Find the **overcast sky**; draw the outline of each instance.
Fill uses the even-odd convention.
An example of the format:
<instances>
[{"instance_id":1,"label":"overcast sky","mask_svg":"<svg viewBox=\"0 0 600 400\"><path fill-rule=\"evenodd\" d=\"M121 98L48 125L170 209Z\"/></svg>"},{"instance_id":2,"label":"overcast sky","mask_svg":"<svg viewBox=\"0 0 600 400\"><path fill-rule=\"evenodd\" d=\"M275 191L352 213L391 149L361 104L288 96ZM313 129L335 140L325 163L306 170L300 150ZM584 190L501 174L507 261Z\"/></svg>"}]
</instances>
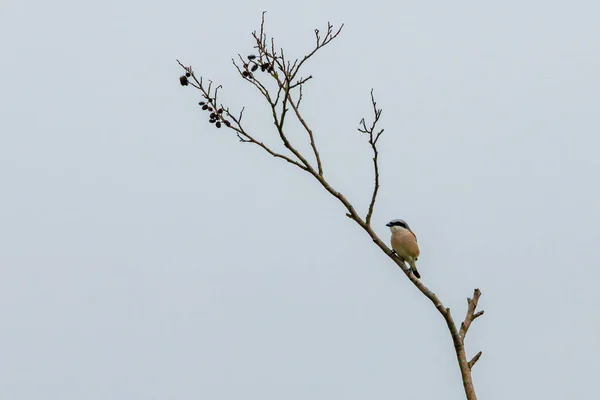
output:
<instances>
[{"instance_id":1,"label":"overcast sky","mask_svg":"<svg viewBox=\"0 0 600 400\"><path fill-rule=\"evenodd\" d=\"M199 93L179 85L177 58L224 87L220 98L234 110L246 105L246 128L268 143L278 143L267 106L230 64L233 56L252 52L251 32L258 27L262 10L267 10L267 31L290 56L302 56L314 43L313 29L345 23L342 35L305 67L314 77L306 86L302 108L320 147L327 179L365 213L372 184L371 157L366 139L355 131L361 116L370 116L369 90L373 88L383 112L380 146L382 188L373 220L375 231L388 241L386 222L397 217L407 220L419 238L421 278L461 320L474 287L480 287L485 315L472 325L466 341L467 356L484 351L472 374L479 399L590 399L597 394L600 348L599 196L600 6L594 1L429 1L238 1L51 1L1 0L0 5L0 393L1 399L213 399L317 399L464 399L464 394L450 336L441 316L382 252L344 214L345 210L307 175L210 125L198 107ZM306 134L292 125L290 139L307 150Z\"/></svg>"}]
</instances>

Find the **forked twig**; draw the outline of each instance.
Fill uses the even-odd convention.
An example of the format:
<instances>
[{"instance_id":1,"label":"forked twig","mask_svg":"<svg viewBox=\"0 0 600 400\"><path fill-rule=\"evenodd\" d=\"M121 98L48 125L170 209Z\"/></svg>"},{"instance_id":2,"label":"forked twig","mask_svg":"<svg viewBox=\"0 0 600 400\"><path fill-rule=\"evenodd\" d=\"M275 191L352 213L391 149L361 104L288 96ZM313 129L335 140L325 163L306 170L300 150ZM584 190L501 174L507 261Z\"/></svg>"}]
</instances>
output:
<instances>
[{"instance_id":1,"label":"forked twig","mask_svg":"<svg viewBox=\"0 0 600 400\"><path fill-rule=\"evenodd\" d=\"M365 220L368 226L371 224L371 220L374 210L376 200L380 185L379 180L379 172L378 157L379 153L377 147L377 142L384 131L384 128L375 133L377 123L378 123L382 113L382 109L378 109L373 92L372 88L370 93L374 116L374 120L368 129L364 118L362 118L360 122L361 128L358 128L359 132L369 135L369 143L371 146L373 153L374 181L374 186L368 211Z\"/></svg>"},{"instance_id":2,"label":"forked twig","mask_svg":"<svg viewBox=\"0 0 600 400\"><path fill-rule=\"evenodd\" d=\"M475 319L484 314L484 311L475 312L479 299L481 295L481 291L479 289L475 289L473 294L473 298L467 298L468 306L467 313L464 320L461 324L461 327L459 333L463 340L471 324Z\"/></svg>"}]
</instances>

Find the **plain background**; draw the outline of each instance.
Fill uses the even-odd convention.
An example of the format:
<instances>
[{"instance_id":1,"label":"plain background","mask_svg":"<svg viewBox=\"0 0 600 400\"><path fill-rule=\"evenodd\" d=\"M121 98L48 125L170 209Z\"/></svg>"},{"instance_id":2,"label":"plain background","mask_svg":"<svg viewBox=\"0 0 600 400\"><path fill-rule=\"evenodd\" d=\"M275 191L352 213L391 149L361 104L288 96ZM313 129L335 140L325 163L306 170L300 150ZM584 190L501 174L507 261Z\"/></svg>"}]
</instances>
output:
<instances>
[{"instance_id":1,"label":"plain background","mask_svg":"<svg viewBox=\"0 0 600 400\"><path fill-rule=\"evenodd\" d=\"M473 288L481 287L483 316L472 325L466 344L468 355L484 351L473 375L479 399L589 399L597 396L600 325L598 282L599 171L600 7L593 1L416 2L277 1L106 1L100 2L3 0L0 4L0 318L0 397L4 399L464 399L458 368L446 325L435 309L344 214L344 209L304 173L209 125L198 106L199 93L177 82L182 72L175 59L194 66L196 72L224 86L221 97L233 110L246 105L246 127L267 143L278 143L267 108L252 87L238 77L230 58L252 52L251 31L258 28L261 12L267 10L267 31L290 56L302 56L314 43L313 29L346 23L342 36L315 56L304 72L315 77L305 88L303 109L321 147L326 177L364 213L373 181L367 139L355 131L361 116L370 117L369 89L373 88L383 112L381 148L382 187L373 222L377 232L387 240L386 221L405 218L418 235L422 252L419 267L424 281L461 320ZM307 149L305 134L292 124L289 135L300 148Z\"/></svg>"}]
</instances>

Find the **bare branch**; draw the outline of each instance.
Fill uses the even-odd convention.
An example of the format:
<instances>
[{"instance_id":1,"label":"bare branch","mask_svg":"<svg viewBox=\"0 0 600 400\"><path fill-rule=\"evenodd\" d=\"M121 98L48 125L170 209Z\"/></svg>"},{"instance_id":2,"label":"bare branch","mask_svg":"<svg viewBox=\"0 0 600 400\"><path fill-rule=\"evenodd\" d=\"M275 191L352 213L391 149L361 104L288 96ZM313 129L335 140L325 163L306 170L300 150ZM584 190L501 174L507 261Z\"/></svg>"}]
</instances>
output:
<instances>
[{"instance_id":1,"label":"bare branch","mask_svg":"<svg viewBox=\"0 0 600 400\"><path fill-rule=\"evenodd\" d=\"M233 120L236 126L229 127L236 132L238 137L241 142L252 143L260 147L268 153L274 157L282 159L298 167L303 170L306 170L306 167L302 165L298 162L284 155L274 151L262 142L257 140L245 131L241 124L241 120L243 112L243 108L238 119L232 115L227 111L227 115Z\"/></svg>"},{"instance_id":2,"label":"bare branch","mask_svg":"<svg viewBox=\"0 0 600 400\"><path fill-rule=\"evenodd\" d=\"M293 89L299 86L301 87L301 86L309 80L313 78L312 75L306 78L301 78L294 84L290 86L290 89Z\"/></svg>"},{"instance_id":3,"label":"bare branch","mask_svg":"<svg viewBox=\"0 0 600 400\"><path fill-rule=\"evenodd\" d=\"M311 147L314 155L317 162L317 166L319 175L323 176L323 169L321 160L320 155L316 146L313 132L308 125L301 114L298 107L301 99L302 93L300 93L300 97L298 101L298 105L291 101L290 104L295 113L297 118L306 131L308 133Z\"/></svg>"},{"instance_id":4,"label":"bare branch","mask_svg":"<svg viewBox=\"0 0 600 400\"><path fill-rule=\"evenodd\" d=\"M484 314L484 311L480 311L476 313L475 312L479 299L481 295L481 291L478 289L474 290L473 298L467 298L468 306L467 314L466 314L465 319L461 324L461 326L459 334L463 340L473 320L480 316Z\"/></svg>"},{"instance_id":5,"label":"bare branch","mask_svg":"<svg viewBox=\"0 0 600 400\"><path fill-rule=\"evenodd\" d=\"M214 123L220 128L221 122L228 128L235 131L240 142L255 144L272 156L283 160L298 167L305 171L307 167L287 156L273 150L262 142L256 139L244 129L241 122L243 117L244 107L240 112L237 118L226 108L222 106L217 111L217 100L218 90L223 87L219 84L213 91L212 86L212 81L209 81L208 87L205 88L202 78L197 79L192 68L184 65L177 59L178 64L182 67L193 81L190 84L201 91L203 97L209 101L202 107L206 106L208 111L211 111L211 117L214 113ZM273 107L275 106L272 101L267 90L259 83L254 85L260 91L264 90L265 97ZM257 81L243 76L242 72L235 62L233 62L243 78L253 83ZM233 120L234 124L229 123ZM223 114L229 118L226 119ZM300 159L303 160L302 155Z\"/></svg>"},{"instance_id":6,"label":"bare branch","mask_svg":"<svg viewBox=\"0 0 600 400\"><path fill-rule=\"evenodd\" d=\"M300 86L299 89L299 95L298 100L296 104L296 108L299 108L300 104L302 100L303 94L303 86Z\"/></svg>"},{"instance_id":7,"label":"bare branch","mask_svg":"<svg viewBox=\"0 0 600 400\"><path fill-rule=\"evenodd\" d=\"M380 185L377 142L385 130L376 128L383 110L378 107L371 89L371 98L373 113L373 122L367 125L364 118L360 120L359 132L366 134L373 153L374 185L367 214L364 220L345 196L337 190L324 178L321 157L316 146L313 132L299 110L303 95L303 87L313 76L296 79L302 66L320 49L329 43L339 35L344 25L334 32L332 24L328 23L327 31L323 37L319 30L315 30L316 46L301 59L290 60L286 58L283 49L276 50L275 42L272 37L269 42L264 31L265 13L262 13L260 32L253 32L258 55L249 55L247 61L239 55L240 63L232 60L235 67L242 78L253 84L269 105L274 123L280 140L293 156L290 156L276 152L245 130L242 125L243 107L237 118L224 106L217 107L217 96L220 85L213 90L211 81L206 88L201 77L198 81L191 68L177 62L187 73L179 79L184 87L190 85L201 91L203 97L207 99L208 103L200 102L204 110L210 112L210 122L220 127L222 123L235 132L241 142L254 144L272 156L283 160L307 172L315 178L327 192L337 199L346 209L346 216L358 224L369 236L372 241L399 267L418 290L430 300L444 319L451 335L461 374L463 384L468 400L476 400L471 374L471 369L481 356L481 351L467 362L464 344L464 338L473 320L483 315L483 311L475 312L481 292L476 288L472 299L468 299L468 311L459 331L454 321L449 308L445 307L439 298L415 276L400 258L380 239L371 226L371 222ZM308 134L312 151L316 160L316 166L312 165L302 153L296 149L289 139L284 128L290 106L295 116ZM277 93L268 89L269 85L259 76L258 68L268 78L273 79L276 84ZM298 94L293 93L297 88Z\"/></svg>"},{"instance_id":8,"label":"bare branch","mask_svg":"<svg viewBox=\"0 0 600 400\"><path fill-rule=\"evenodd\" d=\"M468 363L468 366L471 371L472 369L472 368L479 359L481 357L482 353L480 350Z\"/></svg>"},{"instance_id":9,"label":"bare branch","mask_svg":"<svg viewBox=\"0 0 600 400\"><path fill-rule=\"evenodd\" d=\"M384 130L382 129L375 134L375 129L382 113L382 109L378 109L373 92L372 88L370 93L374 116L374 120L368 129L364 118L361 119L360 124L363 128L358 128L359 132L368 134L369 138L369 143L371 146L373 153L374 181L374 186L365 222L366 221L367 226L371 224L371 220L374 210L375 203L380 186L379 179L379 171L377 142Z\"/></svg>"},{"instance_id":10,"label":"bare branch","mask_svg":"<svg viewBox=\"0 0 600 400\"><path fill-rule=\"evenodd\" d=\"M276 120L276 125L281 137L288 104L291 106L298 120L308 134L311 147L317 163L317 168L319 175L323 175L323 169L320 155L316 145L313 132L299 111L299 106L302 96L302 85L312 78L312 76L299 79L296 83L292 84L291 82L298 71L300 64L297 59L293 63L286 61L283 49L281 49L278 66L283 73L284 79L280 79L276 74L272 75L276 82L280 91L283 91L283 105L278 117L276 112L273 109L273 115ZM261 23L261 34L253 33L253 34L260 57L272 60L277 60L277 56L273 53L274 44L273 40L271 49L268 48L266 39L264 35L264 14ZM291 91L299 86L300 93L297 103L291 99ZM330 42L333 38L329 36L325 38ZM318 46L323 46L324 44L319 41Z\"/></svg>"},{"instance_id":11,"label":"bare branch","mask_svg":"<svg viewBox=\"0 0 600 400\"><path fill-rule=\"evenodd\" d=\"M272 117L278 133L285 147L289 149L301 162L305 166L307 171L312 169L312 167L310 164L302 154L292 145L284 131L283 127L286 113L288 112L286 106L289 100L289 92L284 89L284 98L282 102L282 111L279 116L276 109L276 104L271 104ZM290 104L294 104L291 101Z\"/></svg>"},{"instance_id":12,"label":"bare branch","mask_svg":"<svg viewBox=\"0 0 600 400\"><path fill-rule=\"evenodd\" d=\"M252 72L248 70L248 65L242 57L241 55L238 55L242 63L244 71L238 66L236 62L232 59L233 64L242 78L254 85L259 91L268 101L271 105L272 101L269 92L260 81L256 80Z\"/></svg>"},{"instance_id":13,"label":"bare branch","mask_svg":"<svg viewBox=\"0 0 600 400\"><path fill-rule=\"evenodd\" d=\"M299 62L294 71L290 71L291 75L290 79L294 78L304 63L309 59L319 50L328 44L338 36L341 32L345 24L341 24L338 30L333 34L333 26L328 21L327 31L326 35L322 38L321 38L319 30L315 29L316 44L314 49L309 53L303 57L303 59Z\"/></svg>"}]
</instances>

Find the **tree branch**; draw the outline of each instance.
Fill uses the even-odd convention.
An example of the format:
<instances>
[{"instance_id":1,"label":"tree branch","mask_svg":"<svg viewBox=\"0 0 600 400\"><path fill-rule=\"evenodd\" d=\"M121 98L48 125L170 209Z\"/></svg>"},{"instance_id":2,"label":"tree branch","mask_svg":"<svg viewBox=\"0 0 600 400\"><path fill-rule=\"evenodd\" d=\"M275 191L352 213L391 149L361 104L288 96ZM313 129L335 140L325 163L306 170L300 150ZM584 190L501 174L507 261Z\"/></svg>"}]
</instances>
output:
<instances>
[{"instance_id":1,"label":"tree branch","mask_svg":"<svg viewBox=\"0 0 600 400\"><path fill-rule=\"evenodd\" d=\"M340 33L341 27L335 35L332 32L332 26L328 23L328 33L322 41L316 29L317 41L317 45L310 54L304 57L302 61L296 60L292 63L285 61L282 48L280 51L281 55L278 57L274 50L274 42L272 38L270 50L267 44L267 39L264 33L264 14L263 12L260 33L254 32L253 34L259 54L259 59L279 61L278 66L283 73L285 79L281 79L278 74L272 74L280 90L284 90L284 106L281 115L281 125L287 111L285 105L289 102L297 118L309 136L310 145L316 161L319 175L323 175L323 170L321 158L317 148L313 132L299 111L299 107L302 96L302 88L304 84L312 78L312 75L307 78L301 78L295 83L291 83L298 72L302 64L307 60L318 50L330 42ZM296 103L291 99L291 91L296 88L299 88L300 92L298 100Z\"/></svg>"},{"instance_id":2,"label":"tree branch","mask_svg":"<svg viewBox=\"0 0 600 400\"><path fill-rule=\"evenodd\" d=\"M333 26L328 21L327 31L325 37L321 38L319 29L315 29L316 46L311 52L304 56L302 60L296 65L295 69L292 74L291 79L293 79L296 75L304 63L308 60L319 50L328 44L338 36L341 32L345 24L341 24L338 30L334 34L333 30Z\"/></svg>"},{"instance_id":3,"label":"tree branch","mask_svg":"<svg viewBox=\"0 0 600 400\"><path fill-rule=\"evenodd\" d=\"M468 363L468 366L471 371L472 369L475 364L479 359L481 357L482 353L480 350Z\"/></svg>"},{"instance_id":4,"label":"tree branch","mask_svg":"<svg viewBox=\"0 0 600 400\"><path fill-rule=\"evenodd\" d=\"M214 120L215 126L220 127L220 122L223 122L226 127L235 131L240 142L247 143L251 143L257 145L273 157L282 159L289 163L294 165L303 170L307 170L306 166L303 165L287 156L280 153L276 152L262 142L256 139L244 129L241 122L242 120L244 109L240 111L239 117L236 118L230 111L221 104L221 108L216 110L217 112L212 112L216 109L218 90L221 86L219 85L213 92L212 87L212 82L210 82L208 88L205 87L202 77L198 80L191 66L185 66L178 60L176 60L181 67L186 71L186 75L194 81L189 83L200 91L203 97L207 100L207 104L201 104L205 111L211 112L211 116L215 116L219 121ZM271 103L270 97L267 92L266 98ZM234 124L229 123L230 119ZM261 90L258 85L257 90ZM229 118L226 119L223 114ZM217 111L221 110L221 114Z\"/></svg>"},{"instance_id":5,"label":"tree branch","mask_svg":"<svg viewBox=\"0 0 600 400\"><path fill-rule=\"evenodd\" d=\"M315 29L316 43L315 48L301 59L287 60L282 49L276 50L274 39L270 39L270 48L264 30L264 12L261 21L260 33L253 33L259 55L248 55L248 62L240 56L241 66L234 61L235 66L242 78L253 84L269 104L274 124L281 141L294 157L276 152L247 132L241 124L244 108L237 118L225 107L217 108L217 92L220 86L212 92L212 81L206 89L201 77L198 81L191 68L178 63L187 73L179 79L183 86L190 85L201 91L208 103L201 102L202 108L211 113L209 122L220 128L222 123L235 132L240 141L255 144L272 156L282 159L312 175L319 184L345 207L347 216L354 221L368 234L370 238L404 273L417 289L430 300L444 319L452 339L467 399L476 400L471 374L471 369L481 355L481 351L471 360L467 361L464 345L464 338L472 321L483 314L483 311L475 312L481 292L476 288L472 299L468 299L468 311L459 331L449 310L433 292L411 273L402 260L380 239L371 226L371 222L380 185L377 142L384 130L376 130L382 111L378 107L371 89L371 100L374 116L373 122L368 127L363 117L360 123L359 132L367 134L373 154L374 184L368 211L364 220L348 199L324 178L321 157L316 146L313 132L299 111L303 86L313 77L301 78L293 83L301 68L316 52L337 37L342 29L343 25L335 32L329 22L325 36L321 37L319 31ZM312 151L316 160L316 168L307 159L290 141L284 130L288 108L292 108L296 117L308 134ZM277 91L276 95L269 92L268 85L258 76L259 70L275 81ZM299 93L297 103L293 100L292 92L297 89Z\"/></svg>"},{"instance_id":6,"label":"tree branch","mask_svg":"<svg viewBox=\"0 0 600 400\"><path fill-rule=\"evenodd\" d=\"M480 311L476 313L475 312L479 299L481 295L481 291L479 289L475 289L473 294L473 298L467 298L468 306L467 313L464 320L461 324L460 332L459 333L461 338L465 339L464 338L471 324L475 319L484 314L484 311Z\"/></svg>"},{"instance_id":7,"label":"tree branch","mask_svg":"<svg viewBox=\"0 0 600 400\"><path fill-rule=\"evenodd\" d=\"M298 101L298 105L291 101L290 104L295 113L297 118L304 128L309 135L310 143L313 153L316 159L318 170L319 175L323 176L323 169L321 160L320 155L316 146L314 136L312 130L308 126L301 114L300 114L298 106L301 100L302 93L300 91L300 96Z\"/></svg>"},{"instance_id":8,"label":"tree branch","mask_svg":"<svg viewBox=\"0 0 600 400\"><path fill-rule=\"evenodd\" d=\"M382 113L382 109L378 109L373 92L372 88L370 93L374 116L373 122L368 129L364 118L361 119L360 123L363 128L358 128L359 132L364 133L369 135L369 143L371 146L373 153L374 181L374 186L372 195L366 218L366 224L371 225L371 220L374 210L375 203L378 192L380 186L379 181L379 176L378 155L377 142L384 131L382 128L379 132L375 133L375 129Z\"/></svg>"}]
</instances>

